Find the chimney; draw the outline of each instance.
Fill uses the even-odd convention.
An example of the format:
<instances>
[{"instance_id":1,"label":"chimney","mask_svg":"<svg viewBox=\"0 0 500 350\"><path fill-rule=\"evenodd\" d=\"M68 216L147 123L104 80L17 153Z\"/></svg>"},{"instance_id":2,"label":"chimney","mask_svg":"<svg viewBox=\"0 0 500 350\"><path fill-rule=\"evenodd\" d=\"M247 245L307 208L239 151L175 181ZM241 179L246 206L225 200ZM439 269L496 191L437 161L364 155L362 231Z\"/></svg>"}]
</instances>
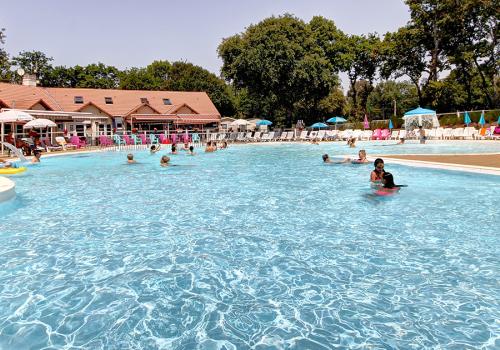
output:
<instances>
[{"instance_id":1,"label":"chimney","mask_svg":"<svg viewBox=\"0 0 500 350\"><path fill-rule=\"evenodd\" d=\"M37 79L35 74L27 74L27 73L23 75L22 80L22 85L29 86L37 86Z\"/></svg>"}]
</instances>

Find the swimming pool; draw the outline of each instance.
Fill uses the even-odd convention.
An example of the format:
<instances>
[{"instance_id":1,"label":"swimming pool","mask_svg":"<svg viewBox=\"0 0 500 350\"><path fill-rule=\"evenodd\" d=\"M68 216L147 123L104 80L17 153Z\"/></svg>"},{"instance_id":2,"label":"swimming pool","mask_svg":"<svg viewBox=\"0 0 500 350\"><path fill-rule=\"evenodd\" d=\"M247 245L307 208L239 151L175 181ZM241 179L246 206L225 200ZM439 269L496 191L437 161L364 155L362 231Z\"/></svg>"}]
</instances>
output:
<instances>
[{"instance_id":1,"label":"swimming pool","mask_svg":"<svg viewBox=\"0 0 500 350\"><path fill-rule=\"evenodd\" d=\"M494 348L499 346L500 257L498 236L500 181L498 177L387 165L397 183L410 185L397 196L383 200L371 197L367 180L371 165L322 165L321 152L337 150L343 154L350 152L333 144L315 145L236 146L224 151L190 157L183 154L171 156L177 167L159 168L160 153L152 156L143 151L134 152L140 165L124 165L125 153L116 152L48 158L16 179L18 197L0 209L0 348L173 349L325 349L337 347L361 348Z\"/></svg>"}]
</instances>

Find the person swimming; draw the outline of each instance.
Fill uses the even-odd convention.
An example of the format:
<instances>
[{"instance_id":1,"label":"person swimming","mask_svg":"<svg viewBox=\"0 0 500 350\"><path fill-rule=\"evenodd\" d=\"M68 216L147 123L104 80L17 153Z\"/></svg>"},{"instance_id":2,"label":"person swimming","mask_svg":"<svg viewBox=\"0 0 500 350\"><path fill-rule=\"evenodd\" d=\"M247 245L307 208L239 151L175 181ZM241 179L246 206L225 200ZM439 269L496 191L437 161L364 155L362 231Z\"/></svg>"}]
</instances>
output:
<instances>
[{"instance_id":1,"label":"person swimming","mask_svg":"<svg viewBox=\"0 0 500 350\"><path fill-rule=\"evenodd\" d=\"M366 152L364 149L363 149L358 152L358 159L352 160L351 159L351 163L356 164L361 164L368 163Z\"/></svg>"},{"instance_id":2,"label":"person swimming","mask_svg":"<svg viewBox=\"0 0 500 350\"><path fill-rule=\"evenodd\" d=\"M129 153L127 156L127 163L129 164L133 164L137 163L134 159L134 158L133 154Z\"/></svg>"},{"instance_id":3,"label":"person swimming","mask_svg":"<svg viewBox=\"0 0 500 350\"><path fill-rule=\"evenodd\" d=\"M39 150L35 150L34 153L34 155L31 161L31 163L40 163L41 153Z\"/></svg>"},{"instance_id":4,"label":"person swimming","mask_svg":"<svg viewBox=\"0 0 500 350\"><path fill-rule=\"evenodd\" d=\"M384 163L383 159L379 158L377 158L374 162L374 169L371 173L370 175L370 179L371 183L376 185L381 186L384 172Z\"/></svg>"},{"instance_id":5,"label":"person swimming","mask_svg":"<svg viewBox=\"0 0 500 350\"><path fill-rule=\"evenodd\" d=\"M189 148L188 155L193 155L194 157L195 153L194 150L194 146L191 145Z\"/></svg>"},{"instance_id":6,"label":"person swimming","mask_svg":"<svg viewBox=\"0 0 500 350\"><path fill-rule=\"evenodd\" d=\"M327 154L323 154L322 158L324 163L333 163L329 157L329 155Z\"/></svg>"},{"instance_id":7,"label":"person swimming","mask_svg":"<svg viewBox=\"0 0 500 350\"><path fill-rule=\"evenodd\" d=\"M177 151L176 144L172 144L171 149L171 154L177 154Z\"/></svg>"},{"instance_id":8,"label":"person swimming","mask_svg":"<svg viewBox=\"0 0 500 350\"><path fill-rule=\"evenodd\" d=\"M160 160L160 165L161 167L165 167L169 166L169 164L170 158L168 156L164 155L163 155Z\"/></svg>"},{"instance_id":9,"label":"person swimming","mask_svg":"<svg viewBox=\"0 0 500 350\"><path fill-rule=\"evenodd\" d=\"M151 145L150 150L150 154L152 155L156 153L161 149L161 145L159 144L157 145Z\"/></svg>"},{"instance_id":10,"label":"person swimming","mask_svg":"<svg viewBox=\"0 0 500 350\"><path fill-rule=\"evenodd\" d=\"M356 146L355 141L356 143L356 138L352 137L348 139L347 144L350 148L355 148Z\"/></svg>"}]
</instances>

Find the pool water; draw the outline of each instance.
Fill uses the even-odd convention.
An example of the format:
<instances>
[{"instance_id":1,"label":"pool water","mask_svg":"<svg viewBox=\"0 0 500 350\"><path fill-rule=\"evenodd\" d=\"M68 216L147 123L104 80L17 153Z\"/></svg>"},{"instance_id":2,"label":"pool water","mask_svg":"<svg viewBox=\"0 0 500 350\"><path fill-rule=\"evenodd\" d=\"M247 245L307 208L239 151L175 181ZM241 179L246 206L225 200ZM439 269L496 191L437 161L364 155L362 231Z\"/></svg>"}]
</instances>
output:
<instances>
[{"instance_id":1,"label":"pool water","mask_svg":"<svg viewBox=\"0 0 500 350\"><path fill-rule=\"evenodd\" d=\"M152 156L144 151L134 151L139 164L125 165L125 152L110 152L47 158L16 179L18 197L0 208L0 349L329 349L333 348L414 349L431 348L454 349L500 348L500 275L499 224L500 177L386 165L398 184L408 184L398 195L383 199L372 196L368 181L371 165L323 165L321 153L343 154L352 152L337 144L289 145L237 146L219 152L191 157L183 153L170 156L175 167L161 168L158 163L162 152Z\"/></svg>"}]
</instances>

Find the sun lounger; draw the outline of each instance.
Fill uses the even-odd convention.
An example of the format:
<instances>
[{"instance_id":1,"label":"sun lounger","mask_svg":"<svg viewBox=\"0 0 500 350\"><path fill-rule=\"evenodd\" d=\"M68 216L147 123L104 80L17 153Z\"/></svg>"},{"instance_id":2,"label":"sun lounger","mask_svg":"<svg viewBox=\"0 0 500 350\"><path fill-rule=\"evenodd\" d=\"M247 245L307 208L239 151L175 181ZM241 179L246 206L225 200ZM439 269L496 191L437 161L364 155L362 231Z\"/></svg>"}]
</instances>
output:
<instances>
[{"instance_id":1,"label":"sun lounger","mask_svg":"<svg viewBox=\"0 0 500 350\"><path fill-rule=\"evenodd\" d=\"M154 134L150 134L149 137L150 142L152 145L156 145L159 144L159 139Z\"/></svg>"},{"instance_id":2,"label":"sun lounger","mask_svg":"<svg viewBox=\"0 0 500 350\"><path fill-rule=\"evenodd\" d=\"M111 146L113 143L107 136L101 135L99 137L99 145L104 147Z\"/></svg>"},{"instance_id":3,"label":"sun lounger","mask_svg":"<svg viewBox=\"0 0 500 350\"><path fill-rule=\"evenodd\" d=\"M120 136L115 134L114 136L113 134L113 140L115 144L119 146L121 145L125 145L126 143Z\"/></svg>"},{"instance_id":4,"label":"sun lounger","mask_svg":"<svg viewBox=\"0 0 500 350\"><path fill-rule=\"evenodd\" d=\"M375 129L373 132L372 136L372 140L379 140L381 136L381 129Z\"/></svg>"},{"instance_id":5,"label":"sun lounger","mask_svg":"<svg viewBox=\"0 0 500 350\"><path fill-rule=\"evenodd\" d=\"M391 135L390 139L393 140L397 140L399 136L400 132L400 130L393 130L391 134Z\"/></svg>"},{"instance_id":6,"label":"sun lounger","mask_svg":"<svg viewBox=\"0 0 500 350\"><path fill-rule=\"evenodd\" d=\"M400 130L399 133L399 137L398 135L399 139L407 138L406 137L407 135L406 130L402 129L404 130Z\"/></svg>"},{"instance_id":7,"label":"sun lounger","mask_svg":"<svg viewBox=\"0 0 500 350\"><path fill-rule=\"evenodd\" d=\"M269 131L268 136L266 140L266 141L270 142L268 141L273 141L275 136L275 132L273 131L271 132L270 133Z\"/></svg>"},{"instance_id":8,"label":"sun lounger","mask_svg":"<svg viewBox=\"0 0 500 350\"><path fill-rule=\"evenodd\" d=\"M443 139L451 139L453 133L453 129L449 128L445 128L443 131Z\"/></svg>"},{"instance_id":9,"label":"sun lounger","mask_svg":"<svg viewBox=\"0 0 500 350\"><path fill-rule=\"evenodd\" d=\"M294 141L295 139L295 133L294 131L290 131L287 133L286 140L287 141Z\"/></svg>"},{"instance_id":10,"label":"sun lounger","mask_svg":"<svg viewBox=\"0 0 500 350\"><path fill-rule=\"evenodd\" d=\"M43 147L45 147L46 151L49 152L54 151L63 150L62 146L57 146L52 144L49 138L48 137L40 140Z\"/></svg>"},{"instance_id":11,"label":"sun lounger","mask_svg":"<svg viewBox=\"0 0 500 350\"><path fill-rule=\"evenodd\" d=\"M454 139L464 139L464 128L455 128L457 129L453 129L453 131L452 135Z\"/></svg>"},{"instance_id":12,"label":"sun lounger","mask_svg":"<svg viewBox=\"0 0 500 350\"><path fill-rule=\"evenodd\" d=\"M326 135L326 130L319 130L316 136L316 139L319 141L323 141L325 139Z\"/></svg>"},{"instance_id":13,"label":"sun lounger","mask_svg":"<svg viewBox=\"0 0 500 350\"><path fill-rule=\"evenodd\" d=\"M246 141L245 140L245 133L243 132L239 132L237 135L237 136L236 140L240 142Z\"/></svg>"},{"instance_id":14,"label":"sun lounger","mask_svg":"<svg viewBox=\"0 0 500 350\"><path fill-rule=\"evenodd\" d=\"M351 138L360 139L360 138L362 134L362 130L358 129L356 129L352 132L351 137Z\"/></svg>"},{"instance_id":15,"label":"sun lounger","mask_svg":"<svg viewBox=\"0 0 500 350\"><path fill-rule=\"evenodd\" d=\"M311 131L307 137L307 139L312 140L317 139L317 137L318 131Z\"/></svg>"},{"instance_id":16,"label":"sun lounger","mask_svg":"<svg viewBox=\"0 0 500 350\"><path fill-rule=\"evenodd\" d=\"M247 132L245 136L245 141L247 142L252 141L252 132Z\"/></svg>"},{"instance_id":17,"label":"sun lounger","mask_svg":"<svg viewBox=\"0 0 500 350\"><path fill-rule=\"evenodd\" d=\"M437 128L436 130L435 128L435 133L434 137L437 139L441 139L443 138L443 134L444 130L443 128Z\"/></svg>"},{"instance_id":18,"label":"sun lounger","mask_svg":"<svg viewBox=\"0 0 500 350\"><path fill-rule=\"evenodd\" d=\"M81 148L86 146L86 145L85 141L83 141L77 136L72 136L69 143L76 146L76 148Z\"/></svg>"},{"instance_id":19,"label":"sun lounger","mask_svg":"<svg viewBox=\"0 0 500 350\"><path fill-rule=\"evenodd\" d=\"M77 147L75 145L67 143L66 139L64 137L60 136L55 138L56 142L64 149L62 150L66 150L67 148L71 148L76 149Z\"/></svg>"},{"instance_id":20,"label":"sun lounger","mask_svg":"<svg viewBox=\"0 0 500 350\"><path fill-rule=\"evenodd\" d=\"M256 131L258 132L255 132L252 138L252 141L257 142L261 140L261 138L262 132Z\"/></svg>"},{"instance_id":21,"label":"sun lounger","mask_svg":"<svg viewBox=\"0 0 500 350\"><path fill-rule=\"evenodd\" d=\"M308 131L304 130L305 131L302 131L299 137L299 141L300 140L302 141L307 140L308 136Z\"/></svg>"}]
</instances>

